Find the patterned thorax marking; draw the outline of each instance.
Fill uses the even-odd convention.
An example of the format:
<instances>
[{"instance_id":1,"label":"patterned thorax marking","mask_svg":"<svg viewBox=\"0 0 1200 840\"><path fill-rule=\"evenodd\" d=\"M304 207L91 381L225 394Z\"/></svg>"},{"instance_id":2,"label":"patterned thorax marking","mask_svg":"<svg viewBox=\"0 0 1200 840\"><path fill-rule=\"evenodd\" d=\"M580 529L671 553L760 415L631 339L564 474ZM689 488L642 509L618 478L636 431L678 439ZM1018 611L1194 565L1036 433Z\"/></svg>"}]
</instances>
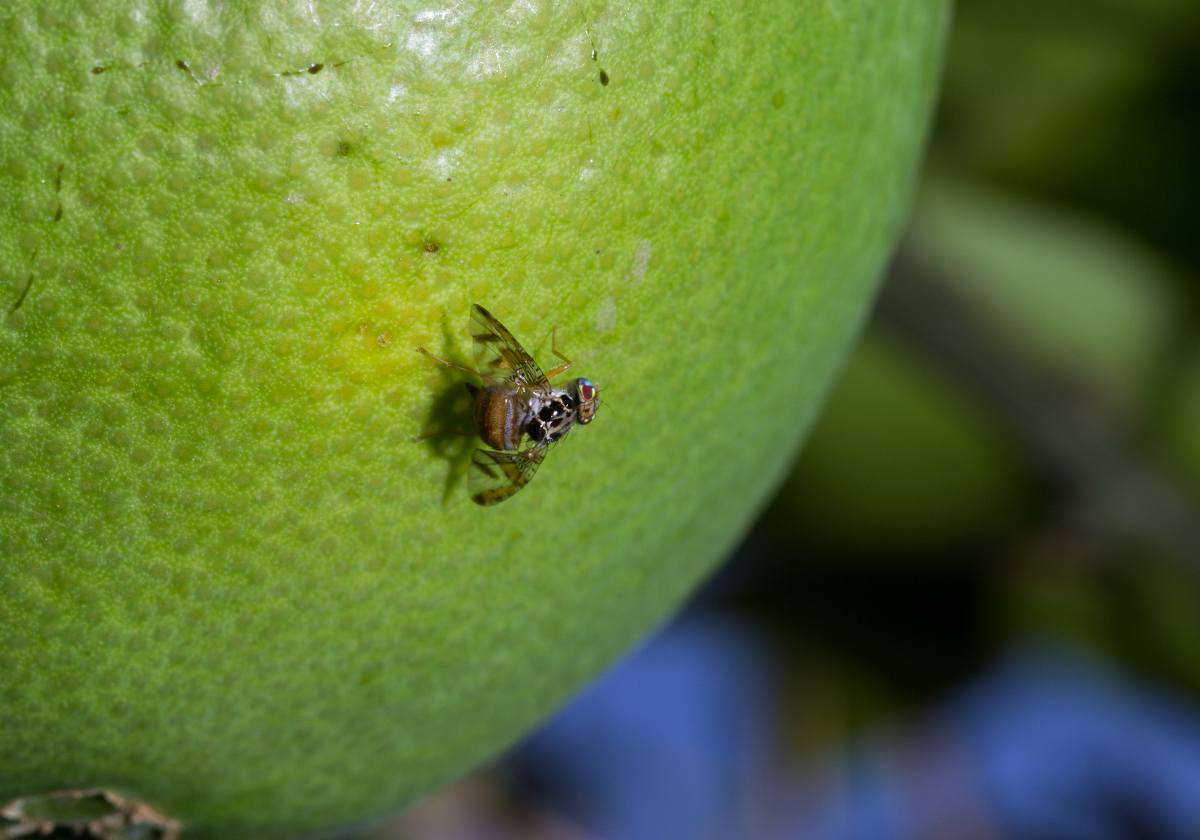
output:
<instances>
[{"instance_id":1,"label":"patterned thorax marking","mask_svg":"<svg viewBox=\"0 0 1200 840\"><path fill-rule=\"evenodd\" d=\"M558 440L569 430L575 419L575 401L567 392L555 392L552 397L539 405L525 427L525 432L534 442L552 442Z\"/></svg>"}]
</instances>

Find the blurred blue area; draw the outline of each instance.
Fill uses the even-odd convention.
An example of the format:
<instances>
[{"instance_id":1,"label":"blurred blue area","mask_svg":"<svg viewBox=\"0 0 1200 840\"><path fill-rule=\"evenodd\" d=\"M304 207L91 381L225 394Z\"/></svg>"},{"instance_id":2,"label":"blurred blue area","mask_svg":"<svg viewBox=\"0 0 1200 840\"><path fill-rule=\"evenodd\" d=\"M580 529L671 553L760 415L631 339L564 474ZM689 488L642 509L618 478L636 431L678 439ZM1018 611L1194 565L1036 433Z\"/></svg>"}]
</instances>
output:
<instances>
[{"instance_id":1,"label":"blurred blue area","mask_svg":"<svg viewBox=\"0 0 1200 840\"><path fill-rule=\"evenodd\" d=\"M922 719L858 737L821 755L801 755L788 748L786 696L776 684L779 666L757 636L731 618L691 617L671 626L586 691L520 747L511 763L523 786L548 807L564 815L591 836L616 840L676 838L850 838L868 840L947 838L1053 838L1057 840L1186 839L1200 838L1200 719L1190 705L1139 684L1108 665L1066 647L1030 647L1013 652Z\"/></svg>"},{"instance_id":2,"label":"blurred blue area","mask_svg":"<svg viewBox=\"0 0 1200 840\"><path fill-rule=\"evenodd\" d=\"M1007 837L1102 840L1136 837L1159 838L1200 838L1200 723L1194 706L1144 686L1116 670L1063 649L1022 652L968 688L944 713L946 724L962 731L985 792Z\"/></svg>"},{"instance_id":3,"label":"blurred blue area","mask_svg":"<svg viewBox=\"0 0 1200 840\"><path fill-rule=\"evenodd\" d=\"M530 787L601 837L633 840L746 836L763 814L757 799L771 786L777 716L773 707L772 667L759 641L734 621L710 620L673 625L598 681L522 745L514 760Z\"/></svg>"}]
</instances>

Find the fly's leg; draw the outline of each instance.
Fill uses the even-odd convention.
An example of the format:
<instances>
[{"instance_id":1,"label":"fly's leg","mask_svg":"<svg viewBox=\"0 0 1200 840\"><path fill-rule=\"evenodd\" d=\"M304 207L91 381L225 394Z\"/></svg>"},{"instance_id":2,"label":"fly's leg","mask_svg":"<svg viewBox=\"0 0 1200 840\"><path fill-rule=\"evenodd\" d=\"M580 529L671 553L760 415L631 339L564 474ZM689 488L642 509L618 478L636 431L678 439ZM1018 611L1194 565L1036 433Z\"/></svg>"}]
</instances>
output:
<instances>
[{"instance_id":1,"label":"fly's leg","mask_svg":"<svg viewBox=\"0 0 1200 840\"><path fill-rule=\"evenodd\" d=\"M472 376L479 377L479 371L476 371L474 367L468 367L465 365L459 365L451 361L447 361L440 356L434 355L423 347L419 347L415 350L423 356L426 356L439 364L448 367L454 367L456 370L472 374Z\"/></svg>"},{"instance_id":2,"label":"fly's leg","mask_svg":"<svg viewBox=\"0 0 1200 840\"><path fill-rule=\"evenodd\" d=\"M547 380L552 380L570 369L572 365L572 361L557 349L556 336L557 329L555 326L552 331L552 353L563 362L559 365L546 372L546 376Z\"/></svg>"}]
</instances>

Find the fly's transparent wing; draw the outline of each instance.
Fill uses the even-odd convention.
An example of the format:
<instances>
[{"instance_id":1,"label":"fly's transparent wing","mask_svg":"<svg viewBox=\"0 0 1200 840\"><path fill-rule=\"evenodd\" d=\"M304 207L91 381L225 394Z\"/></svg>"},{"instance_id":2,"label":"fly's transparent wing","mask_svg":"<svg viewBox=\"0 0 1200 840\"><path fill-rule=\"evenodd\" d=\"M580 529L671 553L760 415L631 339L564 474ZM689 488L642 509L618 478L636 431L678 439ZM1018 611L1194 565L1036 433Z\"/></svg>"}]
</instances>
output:
<instances>
[{"instance_id":1,"label":"fly's transparent wing","mask_svg":"<svg viewBox=\"0 0 1200 840\"><path fill-rule=\"evenodd\" d=\"M509 381L537 390L548 390L550 386L545 374L509 331L489 312L477 304L472 305L470 326L474 347L476 369L486 383Z\"/></svg>"},{"instance_id":2,"label":"fly's transparent wing","mask_svg":"<svg viewBox=\"0 0 1200 840\"><path fill-rule=\"evenodd\" d=\"M469 493L473 501L480 505L487 506L497 504L513 496L531 480L542 462L547 451L547 446L536 446L520 451L506 452L483 449L478 449L473 453L468 482Z\"/></svg>"}]
</instances>

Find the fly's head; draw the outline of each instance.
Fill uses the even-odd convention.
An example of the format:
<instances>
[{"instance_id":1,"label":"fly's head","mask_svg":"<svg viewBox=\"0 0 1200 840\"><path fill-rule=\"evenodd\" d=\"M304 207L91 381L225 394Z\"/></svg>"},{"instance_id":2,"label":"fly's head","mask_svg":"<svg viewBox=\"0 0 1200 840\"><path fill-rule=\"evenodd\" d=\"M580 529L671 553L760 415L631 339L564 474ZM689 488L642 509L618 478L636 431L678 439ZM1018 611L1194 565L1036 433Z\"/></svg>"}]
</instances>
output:
<instances>
[{"instance_id":1,"label":"fly's head","mask_svg":"<svg viewBox=\"0 0 1200 840\"><path fill-rule=\"evenodd\" d=\"M572 395L575 399L579 423L585 425L591 422L599 405L598 387L588 379L582 377L573 381L571 387Z\"/></svg>"}]
</instances>

